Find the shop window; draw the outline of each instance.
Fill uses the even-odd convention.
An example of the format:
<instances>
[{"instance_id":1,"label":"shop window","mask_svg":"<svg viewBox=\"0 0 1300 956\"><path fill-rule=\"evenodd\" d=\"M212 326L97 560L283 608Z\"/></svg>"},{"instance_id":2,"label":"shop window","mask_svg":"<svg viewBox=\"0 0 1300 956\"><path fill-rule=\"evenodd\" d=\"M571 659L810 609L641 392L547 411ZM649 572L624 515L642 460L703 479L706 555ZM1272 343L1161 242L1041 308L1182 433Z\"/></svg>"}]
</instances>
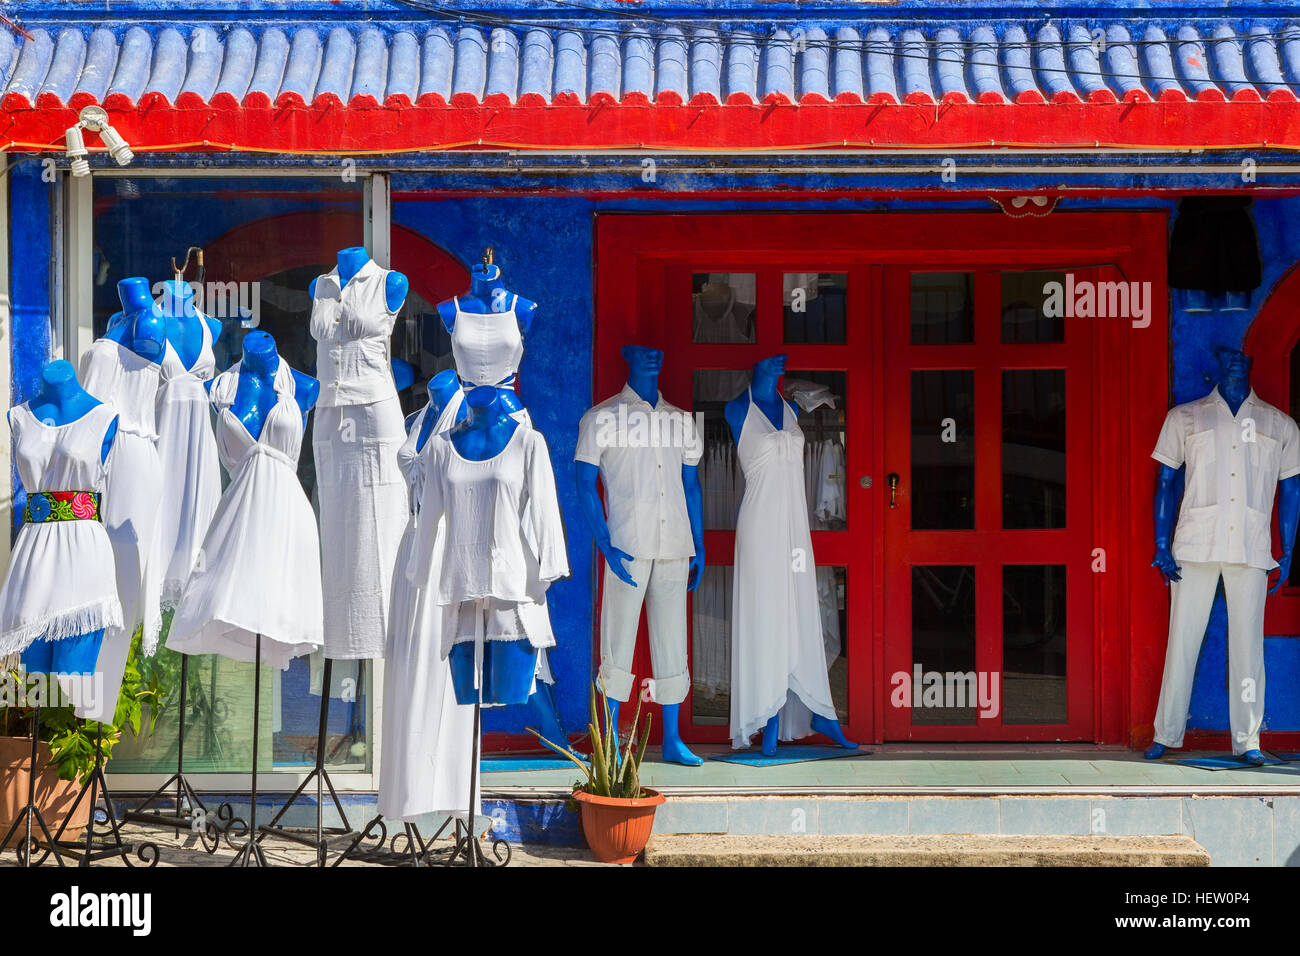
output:
<instances>
[{"instance_id":1,"label":"shop window","mask_svg":"<svg viewBox=\"0 0 1300 956\"><path fill-rule=\"evenodd\" d=\"M692 341L696 343L753 343L755 339L754 318L757 285L755 273L695 273L692 282L693 292Z\"/></svg>"},{"instance_id":2,"label":"shop window","mask_svg":"<svg viewBox=\"0 0 1300 956\"><path fill-rule=\"evenodd\" d=\"M784 320L784 341L789 344L842 344L846 342L847 326L847 274L783 273Z\"/></svg>"},{"instance_id":3,"label":"shop window","mask_svg":"<svg viewBox=\"0 0 1300 956\"><path fill-rule=\"evenodd\" d=\"M1067 662L1066 565L1005 565L1002 569L1003 578L1002 719L1004 724L1048 724L1065 723L1067 719Z\"/></svg>"},{"instance_id":4,"label":"shop window","mask_svg":"<svg viewBox=\"0 0 1300 956\"><path fill-rule=\"evenodd\" d=\"M1064 342L1064 315L1048 316L1043 308L1047 298L1046 288L1049 283L1058 283L1063 288L1067 278L1064 272L1031 271L1027 272L1004 272L1001 276L1001 340L1004 344Z\"/></svg>"},{"instance_id":5,"label":"shop window","mask_svg":"<svg viewBox=\"0 0 1300 956\"><path fill-rule=\"evenodd\" d=\"M915 345L970 343L974 341L974 274L955 272L951 273L916 273L911 276L911 343Z\"/></svg>"}]
</instances>

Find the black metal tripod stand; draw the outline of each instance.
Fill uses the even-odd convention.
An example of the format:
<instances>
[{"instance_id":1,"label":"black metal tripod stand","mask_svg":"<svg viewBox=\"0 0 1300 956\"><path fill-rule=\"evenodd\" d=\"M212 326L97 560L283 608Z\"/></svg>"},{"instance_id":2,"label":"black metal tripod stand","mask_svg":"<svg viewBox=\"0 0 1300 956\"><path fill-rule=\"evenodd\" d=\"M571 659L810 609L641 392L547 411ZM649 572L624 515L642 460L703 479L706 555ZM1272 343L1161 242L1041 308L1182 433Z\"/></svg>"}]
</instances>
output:
<instances>
[{"instance_id":1,"label":"black metal tripod stand","mask_svg":"<svg viewBox=\"0 0 1300 956\"><path fill-rule=\"evenodd\" d=\"M30 755L28 769L28 795L26 804L20 809L0 843L0 851L8 846L10 839L18 832L20 825L25 828L22 842L15 849L23 867L40 865L51 852L60 868L66 865L54 839L37 805L35 792L37 771L38 745L38 734L40 722L40 701L39 696L34 705ZM33 865L31 858L33 847L33 826L34 822L44 836L49 852Z\"/></svg>"},{"instance_id":2,"label":"black metal tripod stand","mask_svg":"<svg viewBox=\"0 0 1300 956\"><path fill-rule=\"evenodd\" d=\"M266 867L268 863L260 844L257 820L257 796L258 748L260 729L261 655L262 636L259 632L256 636L254 666L254 707L252 749L252 761L249 820L246 830L249 839L238 851L228 865L246 867L250 865ZM243 821L232 820L231 828L240 826ZM229 841L229 827L226 834Z\"/></svg>"}]
</instances>

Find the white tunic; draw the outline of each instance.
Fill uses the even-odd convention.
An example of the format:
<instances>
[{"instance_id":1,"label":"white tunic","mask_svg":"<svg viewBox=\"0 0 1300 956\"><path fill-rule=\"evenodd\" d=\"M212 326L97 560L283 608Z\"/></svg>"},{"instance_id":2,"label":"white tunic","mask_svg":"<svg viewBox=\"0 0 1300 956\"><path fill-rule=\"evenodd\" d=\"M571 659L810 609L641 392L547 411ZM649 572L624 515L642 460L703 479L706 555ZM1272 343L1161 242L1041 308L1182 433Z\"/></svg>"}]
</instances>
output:
<instances>
[{"instance_id":1,"label":"white tunic","mask_svg":"<svg viewBox=\"0 0 1300 956\"><path fill-rule=\"evenodd\" d=\"M163 569L159 543L159 505L163 492L162 464L157 451L156 403L160 366L113 339L102 338L94 342L82 357L79 379L87 391L119 409L119 428L106 464L107 474L102 513L104 525L114 548L118 592L123 610L123 626L106 630L97 665L102 681L99 693L81 698L91 703L77 709L78 716L112 722L134 631L142 629L142 650L147 656L155 652L161 624L161 581Z\"/></svg>"},{"instance_id":2,"label":"white tunic","mask_svg":"<svg viewBox=\"0 0 1300 956\"><path fill-rule=\"evenodd\" d=\"M302 411L294 398L295 384L289 365L281 359L273 384L279 401L267 414L257 440L230 408L235 396L241 362L216 378L210 391L219 415L218 435L222 461L231 476L181 598L166 641L168 648L186 654L218 653L235 660L253 661L257 634L262 634L262 661L270 666L286 670L292 658L309 653L322 644L323 632L319 543L312 507L298 479L297 466L303 433Z\"/></svg>"},{"instance_id":3,"label":"white tunic","mask_svg":"<svg viewBox=\"0 0 1300 956\"><path fill-rule=\"evenodd\" d=\"M485 313L468 312L460 309L458 297L453 297L452 303L456 313L451 336L451 347L458 377L468 386L501 385L510 384L522 360L524 348L516 310L519 296L507 293L511 296L510 309Z\"/></svg>"},{"instance_id":4,"label":"white tunic","mask_svg":"<svg viewBox=\"0 0 1300 956\"><path fill-rule=\"evenodd\" d=\"M192 368L187 369L169 341L160 364L161 385L157 397L157 447L164 477L160 506L160 549L163 563L162 594L164 605L174 605L180 596L221 496L220 469L207 392L203 384L216 374L209 321L201 315L202 348Z\"/></svg>"},{"instance_id":5,"label":"white tunic","mask_svg":"<svg viewBox=\"0 0 1300 956\"><path fill-rule=\"evenodd\" d=\"M313 433L324 579L325 656L334 659L370 659L384 656L393 571L408 516L407 493L397 461L397 451L407 436L390 366L389 340L397 314L388 310L386 284L389 273L370 260L341 288L337 269L316 279L310 327L317 344L317 369L322 387Z\"/></svg>"},{"instance_id":6,"label":"white tunic","mask_svg":"<svg viewBox=\"0 0 1300 956\"><path fill-rule=\"evenodd\" d=\"M745 488L737 522L732 596L730 722L733 749L748 747L750 737L780 711L781 740L795 739L810 733L810 711L832 720L836 719L827 673L802 465L803 436L793 412L783 400L783 426L777 430L747 392L749 406L737 445L737 455L744 472Z\"/></svg>"},{"instance_id":7,"label":"white tunic","mask_svg":"<svg viewBox=\"0 0 1300 956\"><path fill-rule=\"evenodd\" d=\"M59 640L122 625L122 609L118 595L112 544L104 527L98 520L61 520L22 524L15 541L0 598L0 656L21 651L36 640ZM20 479L27 492L104 492L107 472L101 458L104 436L118 413L111 405L97 404L78 419L59 426L38 421L26 403L9 412L14 448L14 462ZM73 499L70 506L75 514L89 503Z\"/></svg>"},{"instance_id":8,"label":"white tunic","mask_svg":"<svg viewBox=\"0 0 1300 956\"><path fill-rule=\"evenodd\" d=\"M417 447L418 439L429 406L418 415L398 457L411 494L411 516L399 550L389 619L384 676L384 700L378 810L386 819L411 820L425 813L465 815L469 804L470 766L472 758L473 707L456 703L450 673L450 662L441 655L442 608L427 598L429 579L413 580L414 545L419 518L417 508L423 488L426 459ZM458 390L442 412L429 437L446 431L455 423L462 395ZM436 578L440 570L445 531L435 533L431 575Z\"/></svg>"}]
</instances>

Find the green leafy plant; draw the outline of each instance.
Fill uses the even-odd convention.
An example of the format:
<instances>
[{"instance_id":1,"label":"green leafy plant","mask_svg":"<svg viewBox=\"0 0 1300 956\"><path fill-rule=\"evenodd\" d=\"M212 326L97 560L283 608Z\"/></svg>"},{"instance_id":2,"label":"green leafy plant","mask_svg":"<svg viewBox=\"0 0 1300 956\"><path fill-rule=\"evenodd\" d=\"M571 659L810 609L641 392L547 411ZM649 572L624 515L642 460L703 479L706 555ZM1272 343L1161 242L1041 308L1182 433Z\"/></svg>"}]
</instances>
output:
<instances>
[{"instance_id":1,"label":"green leafy plant","mask_svg":"<svg viewBox=\"0 0 1300 956\"><path fill-rule=\"evenodd\" d=\"M573 788L597 796L626 799L635 799L642 796L639 774L639 770L650 734L651 714L646 714L644 727L640 727L641 703L639 697L628 742L620 755L618 728L613 726L612 713L603 689L600 695L601 706L598 714L596 686L592 685L590 699L590 721L588 730L592 748L591 763L585 762L571 749L546 739L536 730L528 728L542 743L571 760L586 774L586 782L576 782Z\"/></svg>"},{"instance_id":2,"label":"green leafy plant","mask_svg":"<svg viewBox=\"0 0 1300 956\"><path fill-rule=\"evenodd\" d=\"M41 706L39 738L49 744L59 779L84 781L94 768L97 736L102 732L102 749L106 763L123 733L129 730L133 736L140 737L145 704L149 705L147 729L151 735L163 710L164 687L158 674L151 673L147 677L142 674L141 630L134 633L112 724L76 717L72 706ZM28 736L36 708L16 704L0 707L0 734L7 736ZM11 687L23 687L24 676L13 669L8 675Z\"/></svg>"}]
</instances>

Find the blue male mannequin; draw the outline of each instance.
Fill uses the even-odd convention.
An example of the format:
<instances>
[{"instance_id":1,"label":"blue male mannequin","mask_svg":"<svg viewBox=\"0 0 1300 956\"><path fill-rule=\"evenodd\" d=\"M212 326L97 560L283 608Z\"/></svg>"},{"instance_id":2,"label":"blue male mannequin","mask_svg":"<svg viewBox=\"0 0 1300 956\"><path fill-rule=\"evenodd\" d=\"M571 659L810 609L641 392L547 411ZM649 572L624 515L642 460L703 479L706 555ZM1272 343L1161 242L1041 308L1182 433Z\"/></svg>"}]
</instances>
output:
<instances>
[{"instance_id":1,"label":"blue male mannequin","mask_svg":"<svg viewBox=\"0 0 1300 956\"><path fill-rule=\"evenodd\" d=\"M337 269L340 288L344 288L371 258L365 247L358 246L341 249L337 255ZM389 311L395 313L401 309L409 290L409 281L405 275L396 271L388 271L385 282L385 298ZM314 298L317 280L313 278L309 285L309 294Z\"/></svg>"},{"instance_id":2,"label":"blue male mannequin","mask_svg":"<svg viewBox=\"0 0 1300 956\"><path fill-rule=\"evenodd\" d=\"M1166 584L1181 581L1181 569L1172 554L1171 543L1180 509L1181 493L1178 470L1162 463L1157 480L1154 503L1156 552L1151 564L1159 570ZM1251 393L1250 374L1252 359L1239 350L1223 345L1215 345L1213 351L1217 370L1216 381L1218 392L1235 418ZM1267 591L1271 595L1286 582L1290 573L1297 526L1300 521L1300 475L1280 479L1278 501L1279 522L1284 554L1278 559L1279 579ZM1242 753L1242 760L1257 767L1266 763L1265 755L1257 748ZM1159 759L1170 748L1156 741L1143 755L1148 759Z\"/></svg>"},{"instance_id":3,"label":"blue male mannequin","mask_svg":"<svg viewBox=\"0 0 1300 956\"><path fill-rule=\"evenodd\" d=\"M152 298L149 281L142 277L132 277L118 281L117 290L123 309L110 317L104 338L117 342L149 361L156 363L161 362L166 347L168 326L166 317Z\"/></svg>"},{"instance_id":4,"label":"blue male mannequin","mask_svg":"<svg viewBox=\"0 0 1300 956\"><path fill-rule=\"evenodd\" d=\"M190 284L180 279L166 281L157 304L166 321L166 338L186 369L192 369L199 358L203 344L203 323L207 323L212 344L216 342L222 331L221 320L200 315L194 303L194 290Z\"/></svg>"},{"instance_id":5,"label":"blue male mannequin","mask_svg":"<svg viewBox=\"0 0 1300 956\"><path fill-rule=\"evenodd\" d=\"M724 417L738 446L749 408L749 397L762 414L778 429L783 429L785 408L787 403L797 417L798 408L782 398L777 387L786 367L786 355L774 355L754 365L750 389L733 399L725 406ZM812 731L825 735L840 746L849 749L856 749L858 745L845 737L839 722L814 713L811 718ZM762 752L769 756L776 753L780 732L779 713L773 715L765 725L762 738ZM733 635L733 640L742 638Z\"/></svg>"},{"instance_id":6,"label":"blue male mannequin","mask_svg":"<svg viewBox=\"0 0 1300 956\"><path fill-rule=\"evenodd\" d=\"M267 416L279 403L274 387L274 380L281 361L274 339L264 331L257 330L248 333L243 339L243 350L236 392L230 408L255 441L259 438ZM299 406L304 420L319 397L319 381L296 370L291 370L295 384L295 400Z\"/></svg>"},{"instance_id":7,"label":"blue male mannequin","mask_svg":"<svg viewBox=\"0 0 1300 956\"><path fill-rule=\"evenodd\" d=\"M38 420L54 426L62 426L78 420L101 402L81 387L71 362L55 359L42 369L39 391L28 401L30 411ZM22 652L21 660L25 673L85 674L94 672L104 634L103 628L79 636L55 642L37 640ZM116 435L118 422L115 416L106 431L101 448L101 461L106 461Z\"/></svg>"},{"instance_id":8,"label":"blue male mannequin","mask_svg":"<svg viewBox=\"0 0 1300 956\"><path fill-rule=\"evenodd\" d=\"M636 557L612 545L606 515L597 490L598 466L585 461L574 461L579 501L596 544L612 573L620 580L633 587L639 586L624 565ZM665 355L661 350L630 344L621 350L628 367L627 385L652 408L657 406L659 398L658 382ZM687 592L697 590L705 565L702 507L702 495L697 466L683 464L680 471L695 552L689 562ZM702 759L690 751L680 737L679 722L680 703L661 704L663 723L662 759L692 767L702 765ZM608 699L612 726L617 728L620 700Z\"/></svg>"},{"instance_id":9,"label":"blue male mannequin","mask_svg":"<svg viewBox=\"0 0 1300 956\"><path fill-rule=\"evenodd\" d=\"M471 271L471 293L438 304L437 310L449 335L454 333L458 302L460 311L481 314L505 313L513 306L521 335L526 336L535 318L538 308L537 303L517 296L506 289L502 277L501 269L494 264L486 263L475 266ZM508 387L500 387L502 406L508 413L518 412L523 406L514 390Z\"/></svg>"}]
</instances>

